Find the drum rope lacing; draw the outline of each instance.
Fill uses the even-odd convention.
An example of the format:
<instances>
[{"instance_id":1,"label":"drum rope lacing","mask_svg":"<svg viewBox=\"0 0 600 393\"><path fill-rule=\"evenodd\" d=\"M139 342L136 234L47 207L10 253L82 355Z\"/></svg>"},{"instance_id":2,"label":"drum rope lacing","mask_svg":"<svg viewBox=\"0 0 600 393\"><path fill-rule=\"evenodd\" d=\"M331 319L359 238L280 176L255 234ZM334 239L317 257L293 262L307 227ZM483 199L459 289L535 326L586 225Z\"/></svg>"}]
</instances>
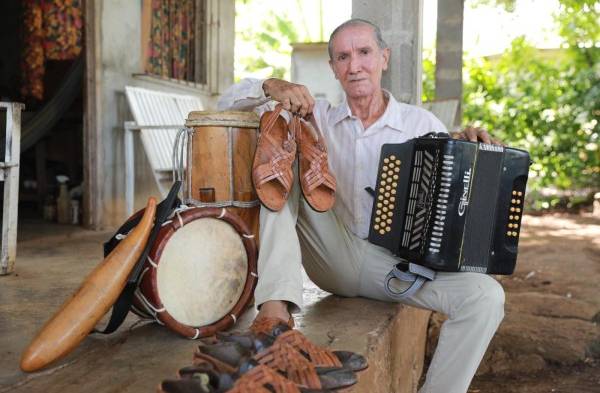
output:
<instances>
[{"instance_id":1,"label":"drum rope lacing","mask_svg":"<svg viewBox=\"0 0 600 393\"><path fill-rule=\"evenodd\" d=\"M172 154L173 174L174 181L180 180L184 185L183 189L188 189L188 195L192 195L189 189L191 186L191 171L189 169L186 177L185 159L191 157L191 147L190 138L194 131L192 128L185 127L180 129L177 134L174 145ZM197 207L227 207L231 206L243 208L249 208L257 206L261 203L258 199L251 201L238 201L233 198L233 139L231 136L233 128L227 127L228 133L230 134L228 146L228 156L229 168L230 188L231 192L228 200L212 202L204 202L191 198L182 198L183 203L193 205Z\"/></svg>"},{"instance_id":2,"label":"drum rope lacing","mask_svg":"<svg viewBox=\"0 0 600 393\"><path fill-rule=\"evenodd\" d=\"M144 276L149 269L146 267L142 272L138 280L138 288L135 290L134 295L141 303L144 308L146 313L152 316L151 318L141 318L145 320L155 321L161 325L166 325L158 318L158 314L166 311L166 307L157 308L141 293L139 286ZM176 208L166 221L161 225L164 226L173 222L173 217L177 216L181 228L184 226L180 213L187 210L197 208L200 206L191 206L183 204ZM149 263L154 269L158 269L158 264L153 261L148 254L147 259ZM195 335L187 338L191 339L197 339L200 335L200 329L194 327ZM227 210L223 207L217 219L223 219L227 212ZM232 319L234 324L237 323L237 315L233 313L228 314ZM241 235L245 238L251 239L255 237L254 234L244 234ZM258 277L258 273L250 271L250 275L256 278ZM123 239L127 235L122 235Z\"/></svg>"}]
</instances>

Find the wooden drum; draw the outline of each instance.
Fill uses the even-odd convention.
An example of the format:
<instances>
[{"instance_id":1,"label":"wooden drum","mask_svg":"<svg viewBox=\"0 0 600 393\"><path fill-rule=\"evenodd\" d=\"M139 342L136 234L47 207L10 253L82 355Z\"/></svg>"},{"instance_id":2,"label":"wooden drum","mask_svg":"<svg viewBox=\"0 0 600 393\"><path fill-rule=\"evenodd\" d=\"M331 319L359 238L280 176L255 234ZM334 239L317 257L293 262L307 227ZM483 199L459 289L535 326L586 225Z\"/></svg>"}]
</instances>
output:
<instances>
[{"instance_id":1,"label":"wooden drum","mask_svg":"<svg viewBox=\"0 0 600 393\"><path fill-rule=\"evenodd\" d=\"M257 280L256 268L257 250L253 236L242 219L225 208L193 207L180 209L162 227L145 263L133 303L133 311L144 317L151 318L184 336L192 339L209 336L232 326L251 301Z\"/></svg>"},{"instance_id":2,"label":"wooden drum","mask_svg":"<svg viewBox=\"0 0 600 393\"><path fill-rule=\"evenodd\" d=\"M187 164L184 201L188 204L198 206L223 207L240 216L248 225L252 233L258 236L259 209L260 205L252 184L252 165L258 137L259 119L254 112L190 112L185 126L190 130L187 146Z\"/></svg>"}]
</instances>

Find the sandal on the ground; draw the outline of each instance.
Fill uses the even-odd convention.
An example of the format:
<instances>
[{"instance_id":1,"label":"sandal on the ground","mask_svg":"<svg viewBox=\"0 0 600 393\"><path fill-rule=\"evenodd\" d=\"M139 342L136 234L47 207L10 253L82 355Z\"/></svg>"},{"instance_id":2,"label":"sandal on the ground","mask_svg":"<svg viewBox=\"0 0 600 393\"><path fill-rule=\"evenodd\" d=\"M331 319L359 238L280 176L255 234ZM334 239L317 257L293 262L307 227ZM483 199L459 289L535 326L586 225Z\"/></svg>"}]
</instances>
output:
<instances>
[{"instance_id":1,"label":"sandal on the ground","mask_svg":"<svg viewBox=\"0 0 600 393\"><path fill-rule=\"evenodd\" d=\"M263 114L260 121L260 133L254 157L252 171L252 179L257 195L264 206L274 211L282 210L293 184L293 174L292 165L295 159L296 145L293 135L289 131L287 122L280 114L282 107L278 104L274 111L268 111Z\"/></svg>"},{"instance_id":2,"label":"sandal on the ground","mask_svg":"<svg viewBox=\"0 0 600 393\"><path fill-rule=\"evenodd\" d=\"M333 206L335 201L336 179L330 171L328 164L328 155L325 141L321 133L318 128L313 116L311 114L310 122L302 120L298 115L292 120L294 131L298 146L299 170L299 178L302 191L305 199L312 208L320 213L328 210Z\"/></svg>"},{"instance_id":3,"label":"sandal on the ground","mask_svg":"<svg viewBox=\"0 0 600 393\"><path fill-rule=\"evenodd\" d=\"M336 389L352 385L357 382L355 374L351 370L343 368L325 368L316 367L295 349L284 342L275 343L255 354L237 342L221 342L216 344L200 345L194 355L194 365L200 365L208 363L218 371L232 374L238 372L249 364L250 358L277 371L300 387L307 389Z\"/></svg>"},{"instance_id":4,"label":"sandal on the ground","mask_svg":"<svg viewBox=\"0 0 600 393\"><path fill-rule=\"evenodd\" d=\"M234 381L235 375L226 374L226 373L219 374L205 365L200 366L190 366L179 370L180 379L163 381L159 387L159 393L219 393L223 392L232 393L327 393L330 391L322 390L306 389L300 388L295 384L267 366L259 365L247 371Z\"/></svg>"},{"instance_id":5,"label":"sandal on the ground","mask_svg":"<svg viewBox=\"0 0 600 393\"><path fill-rule=\"evenodd\" d=\"M261 318L256 320L251 327L251 332L246 334L224 334L218 333L216 337L222 341L237 342L245 348L251 351L257 352L269 346L273 343L281 341L290 345L317 367L326 368L336 368L343 367L355 371L361 371L369 366L365 357L354 352L348 351L333 351L316 345L300 332L291 328L288 323L280 319L274 318Z\"/></svg>"}]
</instances>

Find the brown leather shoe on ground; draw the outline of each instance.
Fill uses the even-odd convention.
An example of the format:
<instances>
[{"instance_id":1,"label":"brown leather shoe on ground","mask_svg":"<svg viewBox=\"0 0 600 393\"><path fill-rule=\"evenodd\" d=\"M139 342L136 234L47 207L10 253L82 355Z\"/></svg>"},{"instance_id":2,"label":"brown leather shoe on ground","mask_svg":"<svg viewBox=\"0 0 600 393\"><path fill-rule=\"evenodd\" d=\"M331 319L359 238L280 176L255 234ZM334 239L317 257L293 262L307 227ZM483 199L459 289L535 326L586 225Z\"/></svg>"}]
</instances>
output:
<instances>
[{"instance_id":1,"label":"brown leather shoe on ground","mask_svg":"<svg viewBox=\"0 0 600 393\"><path fill-rule=\"evenodd\" d=\"M253 163L252 174L253 183L257 194L264 206L274 211L280 211L285 204L293 184L293 174L292 165L295 159L296 145L293 136L289 131L287 122L280 114L282 107L278 104L274 111L268 111L263 114L260 121L260 133Z\"/></svg>"},{"instance_id":2,"label":"brown leather shoe on ground","mask_svg":"<svg viewBox=\"0 0 600 393\"><path fill-rule=\"evenodd\" d=\"M292 120L295 134L298 145L299 169L299 178L301 187L304 197L310 206L315 210L319 212L324 212L330 209L334 205L335 199L336 182L335 178L329 169L328 162L327 148L323 137L319 130L312 115L309 123L296 117Z\"/></svg>"}]
</instances>

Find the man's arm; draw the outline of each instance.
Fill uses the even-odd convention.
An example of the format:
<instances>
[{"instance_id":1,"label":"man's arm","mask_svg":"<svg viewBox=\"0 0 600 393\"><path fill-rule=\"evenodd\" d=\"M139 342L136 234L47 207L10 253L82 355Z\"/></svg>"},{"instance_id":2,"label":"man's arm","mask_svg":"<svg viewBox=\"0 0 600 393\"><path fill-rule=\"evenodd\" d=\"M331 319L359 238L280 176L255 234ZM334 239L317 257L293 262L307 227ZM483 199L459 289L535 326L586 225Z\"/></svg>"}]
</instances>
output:
<instances>
[{"instance_id":1,"label":"man's arm","mask_svg":"<svg viewBox=\"0 0 600 393\"><path fill-rule=\"evenodd\" d=\"M315 100L305 86L285 81L280 79L272 78L265 80L247 78L227 89L219 100L217 106L219 110L236 110L249 111L272 100L280 102L285 110L299 114L303 117L313 112Z\"/></svg>"},{"instance_id":2,"label":"man's arm","mask_svg":"<svg viewBox=\"0 0 600 393\"><path fill-rule=\"evenodd\" d=\"M264 80L251 78L247 78L231 86L226 90L220 98L217 104L218 110L228 110L251 111L260 106L265 104L271 100L263 92L263 84Z\"/></svg>"}]
</instances>

